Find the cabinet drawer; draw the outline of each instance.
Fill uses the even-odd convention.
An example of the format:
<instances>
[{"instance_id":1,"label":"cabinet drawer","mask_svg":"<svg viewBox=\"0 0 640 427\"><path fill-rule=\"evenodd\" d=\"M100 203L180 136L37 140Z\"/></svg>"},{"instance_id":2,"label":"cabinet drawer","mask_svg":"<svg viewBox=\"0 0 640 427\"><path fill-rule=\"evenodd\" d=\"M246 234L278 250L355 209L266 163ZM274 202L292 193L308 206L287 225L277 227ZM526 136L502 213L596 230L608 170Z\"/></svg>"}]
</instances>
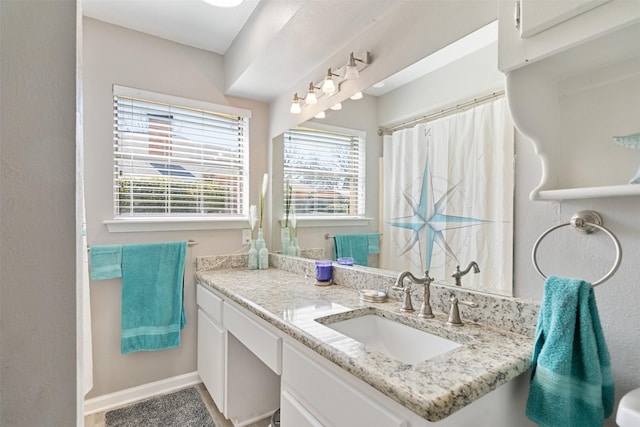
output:
<instances>
[{"instance_id":1,"label":"cabinet drawer","mask_svg":"<svg viewBox=\"0 0 640 427\"><path fill-rule=\"evenodd\" d=\"M285 426L306 427L325 427L303 407L301 403L296 400L292 395L285 391L283 391L281 395L281 425Z\"/></svg>"},{"instance_id":2,"label":"cabinet drawer","mask_svg":"<svg viewBox=\"0 0 640 427\"><path fill-rule=\"evenodd\" d=\"M390 427L394 426L401 427L409 426L407 421L387 410L375 401L366 396L345 381L289 345L285 343L283 347L283 368L282 381L313 408L305 408L313 414L321 414L334 426L347 426ZM351 375L345 372L344 376Z\"/></svg>"},{"instance_id":3,"label":"cabinet drawer","mask_svg":"<svg viewBox=\"0 0 640 427\"><path fill-rule=\"evenodd\" d=\"M230 304L225 302L224 307L224 327L231 333L266 365L274 372L279 375L281 372L281 338L274 334L257 322L261 319L254 320Z\"/></svg>"},{"instance_id":4,"label":"cabinet drawer","mask_svg":"<svg viewBox=\"0 0 640 427\"><path fill-rule=\"evenodd\" d=\"M223 300L212 292L208 290L202 285L197 285L197 303L200 308L212 319L222 325L222 314Z\"/></svg>"}]
</instances>

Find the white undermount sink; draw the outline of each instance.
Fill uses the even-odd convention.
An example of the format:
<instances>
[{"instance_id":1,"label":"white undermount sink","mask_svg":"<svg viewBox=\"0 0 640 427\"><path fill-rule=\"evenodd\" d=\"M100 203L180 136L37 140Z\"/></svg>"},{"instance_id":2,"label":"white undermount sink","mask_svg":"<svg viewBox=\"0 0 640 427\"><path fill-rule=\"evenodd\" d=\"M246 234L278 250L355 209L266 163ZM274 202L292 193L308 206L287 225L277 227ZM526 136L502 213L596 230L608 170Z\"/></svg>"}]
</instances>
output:
<instances>
[{"instance_id":1,"label":"white undermount sink","mask_svg":"<svg viewBox=\"0 0 640 427\"><path fill-rule=\"evenodd\" d=\"M407 364L414 364L424 361L461 346L456 342L422 331L387 318L372 314L366 314L360 316L334 322L321 321L324 325L365 345L367 349L378 351Z\"/></svg>"}]
</instances>

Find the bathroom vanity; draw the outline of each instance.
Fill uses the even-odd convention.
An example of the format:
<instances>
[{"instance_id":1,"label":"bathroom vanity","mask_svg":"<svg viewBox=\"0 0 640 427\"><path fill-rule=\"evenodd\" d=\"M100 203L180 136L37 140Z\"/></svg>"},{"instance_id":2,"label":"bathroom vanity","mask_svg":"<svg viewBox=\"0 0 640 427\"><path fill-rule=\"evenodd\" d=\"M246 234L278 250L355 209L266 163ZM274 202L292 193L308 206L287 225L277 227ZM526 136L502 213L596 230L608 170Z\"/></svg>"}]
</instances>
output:
<instances>
[{"instance_id":1,"label":"bathroom vanity","mask_svg":"<svg viewBox=\"0 0 640 427\"><path fill-rule=\"evenodd\" d=\"M315 287L313 275L271 268L265 271L249 271L244 269L200 270L196 273L198 284L198 372L219 409L236 425L244 425L267 416L280 406L282 426L364 425L371 426L465 426L486 425L499 426L528 425L524 412L528 368L532 347L532 336L470 322L461 327L446 325L446 314L435 303L436 319L418 319L415 313L401 313L399 301L392 299L384 303L365 303L359 300L357 288L341 285ZM332 324L366 315L378 316L399 324L406 325L455 343L455 348L419 361L403 362L386 349L363 343L332 328ZM402 334L394 347L412 347ZM455 290L435 289L435 293L449 294ZM415 342L416 352L421 343Z\"/></svg>"}]
</instances>

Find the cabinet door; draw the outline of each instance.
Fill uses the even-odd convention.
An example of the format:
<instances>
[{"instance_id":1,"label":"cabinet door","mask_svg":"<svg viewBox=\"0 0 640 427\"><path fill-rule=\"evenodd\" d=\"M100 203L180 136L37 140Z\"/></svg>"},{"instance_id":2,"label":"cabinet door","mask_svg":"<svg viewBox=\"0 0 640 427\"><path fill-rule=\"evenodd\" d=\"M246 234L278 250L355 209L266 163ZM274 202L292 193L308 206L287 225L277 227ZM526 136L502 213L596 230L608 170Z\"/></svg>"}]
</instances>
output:
<instances>
[{"instance_id":1,"label":"cabinet door","mask_svg":"<svg viewBox=\"0 0 640 427\"><path fill-rule=\"evenodd\" d=\"M608 2L609 0L580 0L560 1L538 0L520 0L520 31L521 37L526 38L539 33L560 23L568 20L586 11Z\"/></svg>"},{"instance_id":2,"label":"cabinet door","mask_svg":"<svg viewBox=\"0 0 640 427\"><path fill-rule=\"evenodd\" d=\"M219 326L206 315L202 309L198 309L197 352L197 367L199 375L205 386L209 392L219 410L222 411L224 407L225 364L225 335L226 331Z\"/></svg>"},{"instance_id":3,"label":"cabinet door","mask_svg":"<svg viewBox=\"0 0 640 427\"><path fill-rule=\"evenodd\" d=\"M640 2L624 0L582 0L560 1L534 0L506 1L499 1L498 68L506 73L552 56L565 53L575 47L586 44L637 24L640 17ZM595 51L580 60L595 60L594 66L579 69L595 69L604 64L609 63L615 58L606 60L598 65L600 57L607 58L609 54L621 47L614 44L611 49L602 49L597 46ZM570 67L577 60L573 58L565 64Z\"/></svg>"}]
</instances>

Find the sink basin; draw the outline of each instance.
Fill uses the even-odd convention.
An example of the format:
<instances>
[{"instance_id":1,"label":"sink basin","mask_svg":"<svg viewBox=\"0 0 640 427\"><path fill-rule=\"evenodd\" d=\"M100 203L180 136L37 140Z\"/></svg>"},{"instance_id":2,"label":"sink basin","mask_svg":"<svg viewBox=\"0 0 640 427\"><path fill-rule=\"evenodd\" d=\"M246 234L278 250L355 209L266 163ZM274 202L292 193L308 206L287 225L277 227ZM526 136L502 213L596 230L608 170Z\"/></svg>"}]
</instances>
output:
<instances>
[{"instance_id":1,"label":"sink basin","mask_svg":"<svg viewBox=\"0 0 640 427\"><path fill-rule=\"evenodd\" d=\"M331 322L321 322L326 326L363 344L368 349L377 351L408 364L416 364L457 348L462 345L453 341L422 331L387 318L372 314L367 314L348 319Z\"/></svg>"}]
</instances>

